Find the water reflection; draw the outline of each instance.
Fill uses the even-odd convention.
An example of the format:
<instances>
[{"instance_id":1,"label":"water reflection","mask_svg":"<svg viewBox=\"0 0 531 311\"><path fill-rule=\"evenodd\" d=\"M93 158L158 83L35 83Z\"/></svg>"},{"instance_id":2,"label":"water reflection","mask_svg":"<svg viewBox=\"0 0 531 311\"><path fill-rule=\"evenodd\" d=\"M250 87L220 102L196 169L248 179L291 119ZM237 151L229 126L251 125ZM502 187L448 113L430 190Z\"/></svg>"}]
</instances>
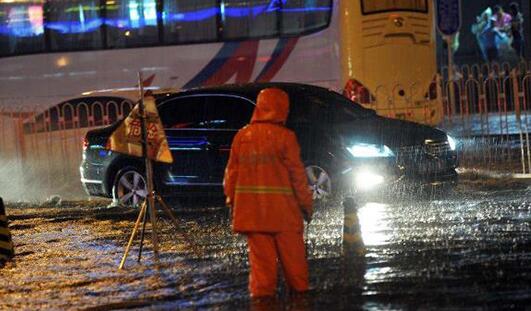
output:
<instances>
[{"instance_id":1,"label":"water reflection","mask_svg":"<svg viewBox=\"0 0 531 311\"><path fill-rule=\"evenodd\" d=\"M391 237L391 232L389 224L389 218L387 214L388 205L379 203L369 202L362 206L358 211L358 216L360 223L362 238L365 246L376 246L388 244Z\"/></svg>"}]
</instances>

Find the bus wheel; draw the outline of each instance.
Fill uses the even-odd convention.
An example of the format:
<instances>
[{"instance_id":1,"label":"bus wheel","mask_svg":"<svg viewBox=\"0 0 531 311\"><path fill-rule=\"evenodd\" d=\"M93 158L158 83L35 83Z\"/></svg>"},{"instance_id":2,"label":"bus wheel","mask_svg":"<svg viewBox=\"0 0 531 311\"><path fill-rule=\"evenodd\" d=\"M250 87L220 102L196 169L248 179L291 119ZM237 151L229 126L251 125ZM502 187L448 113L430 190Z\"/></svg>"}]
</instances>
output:
<instances>
[{"instance_id":1,"label":"bus wheel","mask_svg":"<svg viewBox=\"0 0 531 311\"><path fill-rule=\"evenodd\" d=\"M119 171L116 176L113 186L113 200L115 205L124 206L122 207L138 208L145 201L147 194L147 189L145 177L143 175L136 167L128 166Z\"/></svg>"},{"instance_id":2,"label":"bus wheel","mask_svg":"<svg viewBox=\"0 0 531 311\"><path fill-rule=\"evenodd\" d=\"M313 197L315 203L320 204L324 203L329 200L332 196L332 182L331 178L329 174L325 169L320 166L314 165L310 165L305 168L308 180Z\"/></svg>"}]
</instances>

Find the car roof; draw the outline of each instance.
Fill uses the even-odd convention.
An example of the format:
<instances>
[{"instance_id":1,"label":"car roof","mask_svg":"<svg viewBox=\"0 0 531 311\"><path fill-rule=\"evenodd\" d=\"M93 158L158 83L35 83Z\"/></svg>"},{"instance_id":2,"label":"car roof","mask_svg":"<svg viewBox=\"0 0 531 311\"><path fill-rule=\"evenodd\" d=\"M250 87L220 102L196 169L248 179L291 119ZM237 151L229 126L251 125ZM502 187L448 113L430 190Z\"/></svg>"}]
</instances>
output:
<instances>
[{"instance_id":1,"label":"car roof","mask_svg":"<svg viewBox=\"0 0 531 311\"><path fill-rule=\"evenodd\" d=\"M218 93L230 95L237 95L246 97L254 101L261 90L272 87L279 88L287 92L290 96L294 96L298 97L306 95L310 92L328 91L328 89L321 87L299 83L283 82L269 82L267 83L258 83L236 84L229 84L214 86L201 87L173 92L158 92L156 96L170 98L200 94L214 94Z\"/></svg>"},{"instance_id":2,"label":"car roof","mask_svg":"<svg viewBox=\"0 0 531 311\"><path fill-rule=\"evenodd\" d=\"M189 95L200 94L216 94L216 93L241 96L255 102L258 94L262 89L273 87L279 88L287 92L293 98L306 98L309 94L326 92L331 90L322 87L306 84L287 82L256 82L258 83L234 84L226 84L215 86L209 86L186 89L170 88L150 87L146 87L145 90L149 90L158 102ZM139 92L138 87L129 87L125 88L103 89L83 92L80 96L72 97L57 104L47 108L37 115L40 115L56 107L60 107L73 100L79 99L99 97L120 98L126 99L135 102L139 99Z\"/></svg>"},{"instance_id":3,"label":"car roof","mask_svg":"<svg viewBox=\"0 0 531 311\"><path fill-rule=\"evenodd\" d=\"M167 88L149 87L144 89L150 90L155 97L167 99L184 96L198 94L214 94L218 93L232 95L237 95L249 98L254 101L260 91L266 88L274 87L279 88L285 91L291 96L296 96L298 97L306 95L310 92L317 92L328 91L328 89L317 86L305 84L288 82L260 82L256 83L234 84L226 84L214 86L207 86L188 89ZM129 88L107 89L83 92L79 98L99 96L114 97L122 97L134 101L138 100L139 94L138 88L134 87Z\"/></svg>"},{"instance_id":4,"label":"car roof","mask_svg":"<svg viewBox=\"0 0 531 311\"><path fill-rule=\"evenodd\" d=\"M129 99L136 102L139 98L139 89L136 87L131 87L127 88L106 89L98 90L94 90L81 93L81 98L97 96L108 97L123 97ZM179 91L179 89L166 88L152 87L147 87L143 89L146 91L151 91L155 95L161 94L165 94Z\"/></svg>"}]
</instances>

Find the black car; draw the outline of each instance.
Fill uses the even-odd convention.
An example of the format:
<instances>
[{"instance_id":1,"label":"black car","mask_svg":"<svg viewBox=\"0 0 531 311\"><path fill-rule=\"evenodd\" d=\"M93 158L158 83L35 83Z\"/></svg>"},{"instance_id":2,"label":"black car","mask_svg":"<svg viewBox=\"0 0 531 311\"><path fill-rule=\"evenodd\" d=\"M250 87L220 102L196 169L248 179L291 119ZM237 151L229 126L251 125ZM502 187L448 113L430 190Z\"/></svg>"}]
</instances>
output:
<instances>
[{"instance_id":1,"label":"black car","mask_svg":"<svg viewBox=\"0 0 531 311\"><path fill-rule=\"evenodd\" d=\"M184 197L221 197L223 175L230 151L231 142L237 131L249 122L254 108L257 95L263 88L276 87L285 90L290 96L290 112L286 126L296 132L301 147L301 155L306 166L308 177L316 199L325 199L331 194L343 191L374 192L379 193L383 189L395 189L391 185L420 185L455 184L457 177L456 171L457 159L454 141L443 131L424 125L377 116L374 111L366 109L337 93L321 87L291 83L259 83L242 85L228 85L175 92L163 92L155 94L158 109L174 159L172 165L156 163L154 169L156 188L162 195ZM83 160L80 168L83 185L90 195L112 197L125 205L137 205L146 194L143 172L143 162L139 159L103 149L108 138L120 122L110 126L90 131L86 134Z\"/></svg>"}]
</instances>

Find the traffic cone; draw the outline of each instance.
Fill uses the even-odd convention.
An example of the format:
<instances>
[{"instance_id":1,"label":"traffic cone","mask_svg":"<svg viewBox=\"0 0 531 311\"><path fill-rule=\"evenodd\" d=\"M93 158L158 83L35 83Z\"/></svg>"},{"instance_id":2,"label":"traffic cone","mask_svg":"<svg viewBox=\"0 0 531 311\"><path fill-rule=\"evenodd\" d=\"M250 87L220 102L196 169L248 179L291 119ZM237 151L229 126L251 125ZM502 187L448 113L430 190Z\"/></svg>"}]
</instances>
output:
<instances>
[{"instance_id":1,"label":"traffic cone","mask_svg":"<svg viewBox=\"0 0 531 311\"><path fill-rule=\"evenodd\" d=\"M0 198L0 267L7 261L11 259L14 255L14 249L12 241L10 232L8 227L8 223L4 205L2 198Z\"/></svg>"},{"instance_id":2,"label":"traffic cone","mask_svg":"<svg viewBox=\"0 0 531 311\"><path fill-rule=\"evenodd\" d=\"M359 220L357 214L357 205L352 197L348 197L343 201L344 213L343 247L343 252L345 257L356 257L365 255L365 248L363 242Z\"/></svg>"}]
</instances>

